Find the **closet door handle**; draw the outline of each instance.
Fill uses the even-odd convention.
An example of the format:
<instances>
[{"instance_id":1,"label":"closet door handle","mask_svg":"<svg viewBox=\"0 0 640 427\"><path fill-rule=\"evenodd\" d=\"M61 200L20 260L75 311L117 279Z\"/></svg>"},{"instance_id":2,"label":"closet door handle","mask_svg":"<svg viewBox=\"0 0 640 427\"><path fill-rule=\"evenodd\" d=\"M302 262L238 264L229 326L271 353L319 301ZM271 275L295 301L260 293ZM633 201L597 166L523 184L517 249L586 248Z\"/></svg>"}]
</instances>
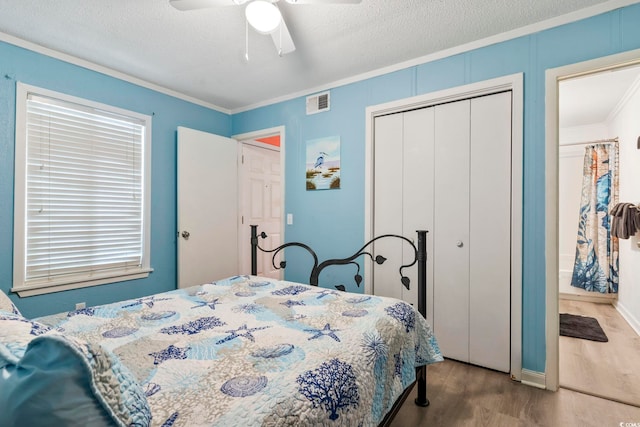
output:
<instances>
[{"instance_id":1,"label":"closet door handle","mask_svg":"<svg viewBox=\"0 0 640 427\"><path fill-rule=\"evenodd\" d=\"M464 245L462 241L460 241L460 240L456 242L456 246L460 248L464 246L462 245Z\"/></svg>"}]
</instances>

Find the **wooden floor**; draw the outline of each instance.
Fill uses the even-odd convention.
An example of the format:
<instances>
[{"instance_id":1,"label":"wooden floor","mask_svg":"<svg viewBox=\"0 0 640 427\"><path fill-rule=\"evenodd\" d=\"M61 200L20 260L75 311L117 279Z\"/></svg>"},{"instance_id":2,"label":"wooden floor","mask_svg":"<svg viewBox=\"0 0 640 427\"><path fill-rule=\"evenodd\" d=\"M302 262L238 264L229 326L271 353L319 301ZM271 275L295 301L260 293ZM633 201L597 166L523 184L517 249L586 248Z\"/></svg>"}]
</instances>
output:
<instances>
[{"instance_id":1,"label":"wooden floor","mask_svg":"<svg viewBox=\"0 0 640 427\"><path fill-rule=\"evenodd\" d=\"M415 388L391 424L394 427L441 427L474 426L508 427L521 426L533 427L538 426L561 427L616 427L622 425L640 425L640 408L587 395L565 389L554 392L539 389L512 381L507 374L497 372L453 361L448 360L428 367L428 397L431 403L429 407L421 408L412 403L416 395Z\"/></svg>"},{"instance_id":2,"label":"wooden floor","mask_svg":"<svg viewBox=\"0 0 640 427\"><path fill-rule=\"evenodd\" d=\"M597 395L640 406L640 338L612 305L580 301L560 300L560 312L595 317L610 341L603 343L561 336L559 343L559 372L560 386ZM635 421L640 423L640 419Z\"/></svg>"}]
</instances>

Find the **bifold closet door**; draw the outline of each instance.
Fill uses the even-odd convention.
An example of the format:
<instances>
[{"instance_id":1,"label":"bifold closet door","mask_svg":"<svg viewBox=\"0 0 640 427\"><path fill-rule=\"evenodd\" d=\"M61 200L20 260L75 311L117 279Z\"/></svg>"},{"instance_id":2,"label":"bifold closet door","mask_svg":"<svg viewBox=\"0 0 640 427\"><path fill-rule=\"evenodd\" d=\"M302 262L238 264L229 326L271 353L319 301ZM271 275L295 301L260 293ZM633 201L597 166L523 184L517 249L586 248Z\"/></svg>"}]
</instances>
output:
<instances>
[{"instance_id":1,"label":"bifold closet door","mask_svg":"<svg viewBox=\"0 0 640 427\"><path fill-rule=\"evenodd\" d=\"M477 98L471 100L470 157L470 174L469 225L470 229L469 246L470 250L469 259L470 280L469 285L470 312L469 335L469 354L471 363L505 372L510 372L510 333L511 197L511 91Z\"/></svg>"},{"instance_id":2,"label":"bifold closet door","mask_svg":"<svg viewBox=\"0 0 640 427\"><path fill-rule=\"evenodd\" d=\"M399 234L413 238L417 229L428 229L427 313L442 351L446 357L506 372L510 372L511 242L511 92L504 92L376 118L374 130L374 235ZM409 274L413 285L409 291L400 286L396 260L400 253L406 262L411 255L408 247L396 239L376 242L375 253L385 255L390 261L374 268L373 291L376 295L395 297L417 305L417 278L413 269Z\"/></svg>"},{"instance_id":3,"label":"bifold closet door","mask_svg":"<svg viewBox=\"0 0 640 427\"><path fill-rule=\"evenodd\" d=\"M429 292L433 269L433 259L430 255L433 251L433 240L430 232L433 228L434 161L434 108L430 107L403 113L404 119L404 153L402 175L403 173L403 235L413 240L417 246L417 230L427 230L427 291L425 296L427 300L427 319L432 323L432 296ZM418 285L417 268L413 267L405 271L410 280L410 290L403 289L403 299L418 308ZM409 245L404 244L403 265L408 263L415 257Z\"/></svg>"},{"instance_id":4,"label":"bifold closet door","mask_svg":"<svg viewBox=\"0 0 640 427\"><path fill-rule=\"evenodd\" d=\"M374 236L389 234L401 235L413 240L417 244L417 229L431 230L433 223L433 180L434 108L425 108L413 111L382 116L375 119L374 174ZM410 279L410 290L402 286L398 270L399 266L410 262L414 256L411 246L399 239L381 239L375 243L374 253L383 255L389 259L385 264L373 266L373 293L377 295L399 298L417 307L417 269L413 268L403 271ZM432 266L432 259L429 255L427 259L428 282ZM427 236L427 250L429 254L432 249L432 240Z\"/></svg>"},{"instance_id":5,"label":"bifold closet door","mask_svg":"<svg viewBox=\"0 0 640 427\"><path fill-rule=\"evenodd\" d=\"M403 114L394 114L375 118L375 147L373 163L374 177L374 236L380 236L386 234L402 234L403 178L402 170L403 160L403 145L404 125ZM397 269L394 262L389 261L381 265L374 264L373 271L373 294L381 296L402 299L402 288L399 282ZM382 255L391 260L399 260L402 256L402 243L400 239L381 239L374 244L373 253L377 255Z\"/></svg>"},{"instance_id":6,"label":"bifold closet door","mask_svg":"<svg viewBox=\"0 0 640 427\"><path fill-rule=\"evenodd\" d=\"M510 371L510 283L511 199L511 92L506 92L443 105L436 107L435 118L436 143L435 148L434 271L434 331L444 355L450 358L506 372Z\"/></svg>"},{"instance_id":7,"label":"bifold closet door","mask_svg":"<svg viewBox=\"0 0 640 427\"><path fill-rule=\"evenodd\" d=\"M435 183L434 206L434 227L433 231L434 249L432 254L434 266L434 291L433 325L435 334L443 354L447 357L469 363L469 276L469 219L470 101L464 100L435 107Z\"/></svg>"}]
</instances>

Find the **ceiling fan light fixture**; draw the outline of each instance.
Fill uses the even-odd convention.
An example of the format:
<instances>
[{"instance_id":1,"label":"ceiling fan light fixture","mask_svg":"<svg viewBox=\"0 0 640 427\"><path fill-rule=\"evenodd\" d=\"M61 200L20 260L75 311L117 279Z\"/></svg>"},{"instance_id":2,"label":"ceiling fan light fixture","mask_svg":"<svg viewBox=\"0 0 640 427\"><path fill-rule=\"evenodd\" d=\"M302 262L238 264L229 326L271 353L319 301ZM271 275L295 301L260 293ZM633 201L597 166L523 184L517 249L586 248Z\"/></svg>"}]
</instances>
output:
<instances>
[{"instance_id":1,"label":"ceiling fan light fixture","mask_svg":"<svg viewBox=\"0 0 640 427\"><path fill-rule=\"evenodd\" d=\"M281 22L282 18L280 11L273 3L265 0L254 0L246 6L245 13L246 18L250 25L258 32L262 34L267 34L271 33L277 29Z\"/></svg>"}]
</instances>

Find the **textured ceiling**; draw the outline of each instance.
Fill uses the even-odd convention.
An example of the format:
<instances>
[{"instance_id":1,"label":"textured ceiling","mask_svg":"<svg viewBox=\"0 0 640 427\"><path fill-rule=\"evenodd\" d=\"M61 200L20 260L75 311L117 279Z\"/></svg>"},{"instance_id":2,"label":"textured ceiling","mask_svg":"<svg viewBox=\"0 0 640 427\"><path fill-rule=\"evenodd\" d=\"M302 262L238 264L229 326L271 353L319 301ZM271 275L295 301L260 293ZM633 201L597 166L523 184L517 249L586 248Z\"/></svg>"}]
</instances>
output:
<instances>
[{"instance_id":1,"label":"textured ceiling","mask_svg":"<svg viewBox=\"0 0 640 427\"><path fill-rule=\"evenodd\" d=\"M165 0L0 0L0 32L95 63L231 111L320 87L327 84L501 33L605 2L600 0L365 0L356 5L291 5L282 1L278 3L297 48L295 52L279 58L270 36L249 32L249 61L244 60L245 42L244 10L242 6L217 7L186 12L177 11Z\"/></svg>"}]
</instances>

